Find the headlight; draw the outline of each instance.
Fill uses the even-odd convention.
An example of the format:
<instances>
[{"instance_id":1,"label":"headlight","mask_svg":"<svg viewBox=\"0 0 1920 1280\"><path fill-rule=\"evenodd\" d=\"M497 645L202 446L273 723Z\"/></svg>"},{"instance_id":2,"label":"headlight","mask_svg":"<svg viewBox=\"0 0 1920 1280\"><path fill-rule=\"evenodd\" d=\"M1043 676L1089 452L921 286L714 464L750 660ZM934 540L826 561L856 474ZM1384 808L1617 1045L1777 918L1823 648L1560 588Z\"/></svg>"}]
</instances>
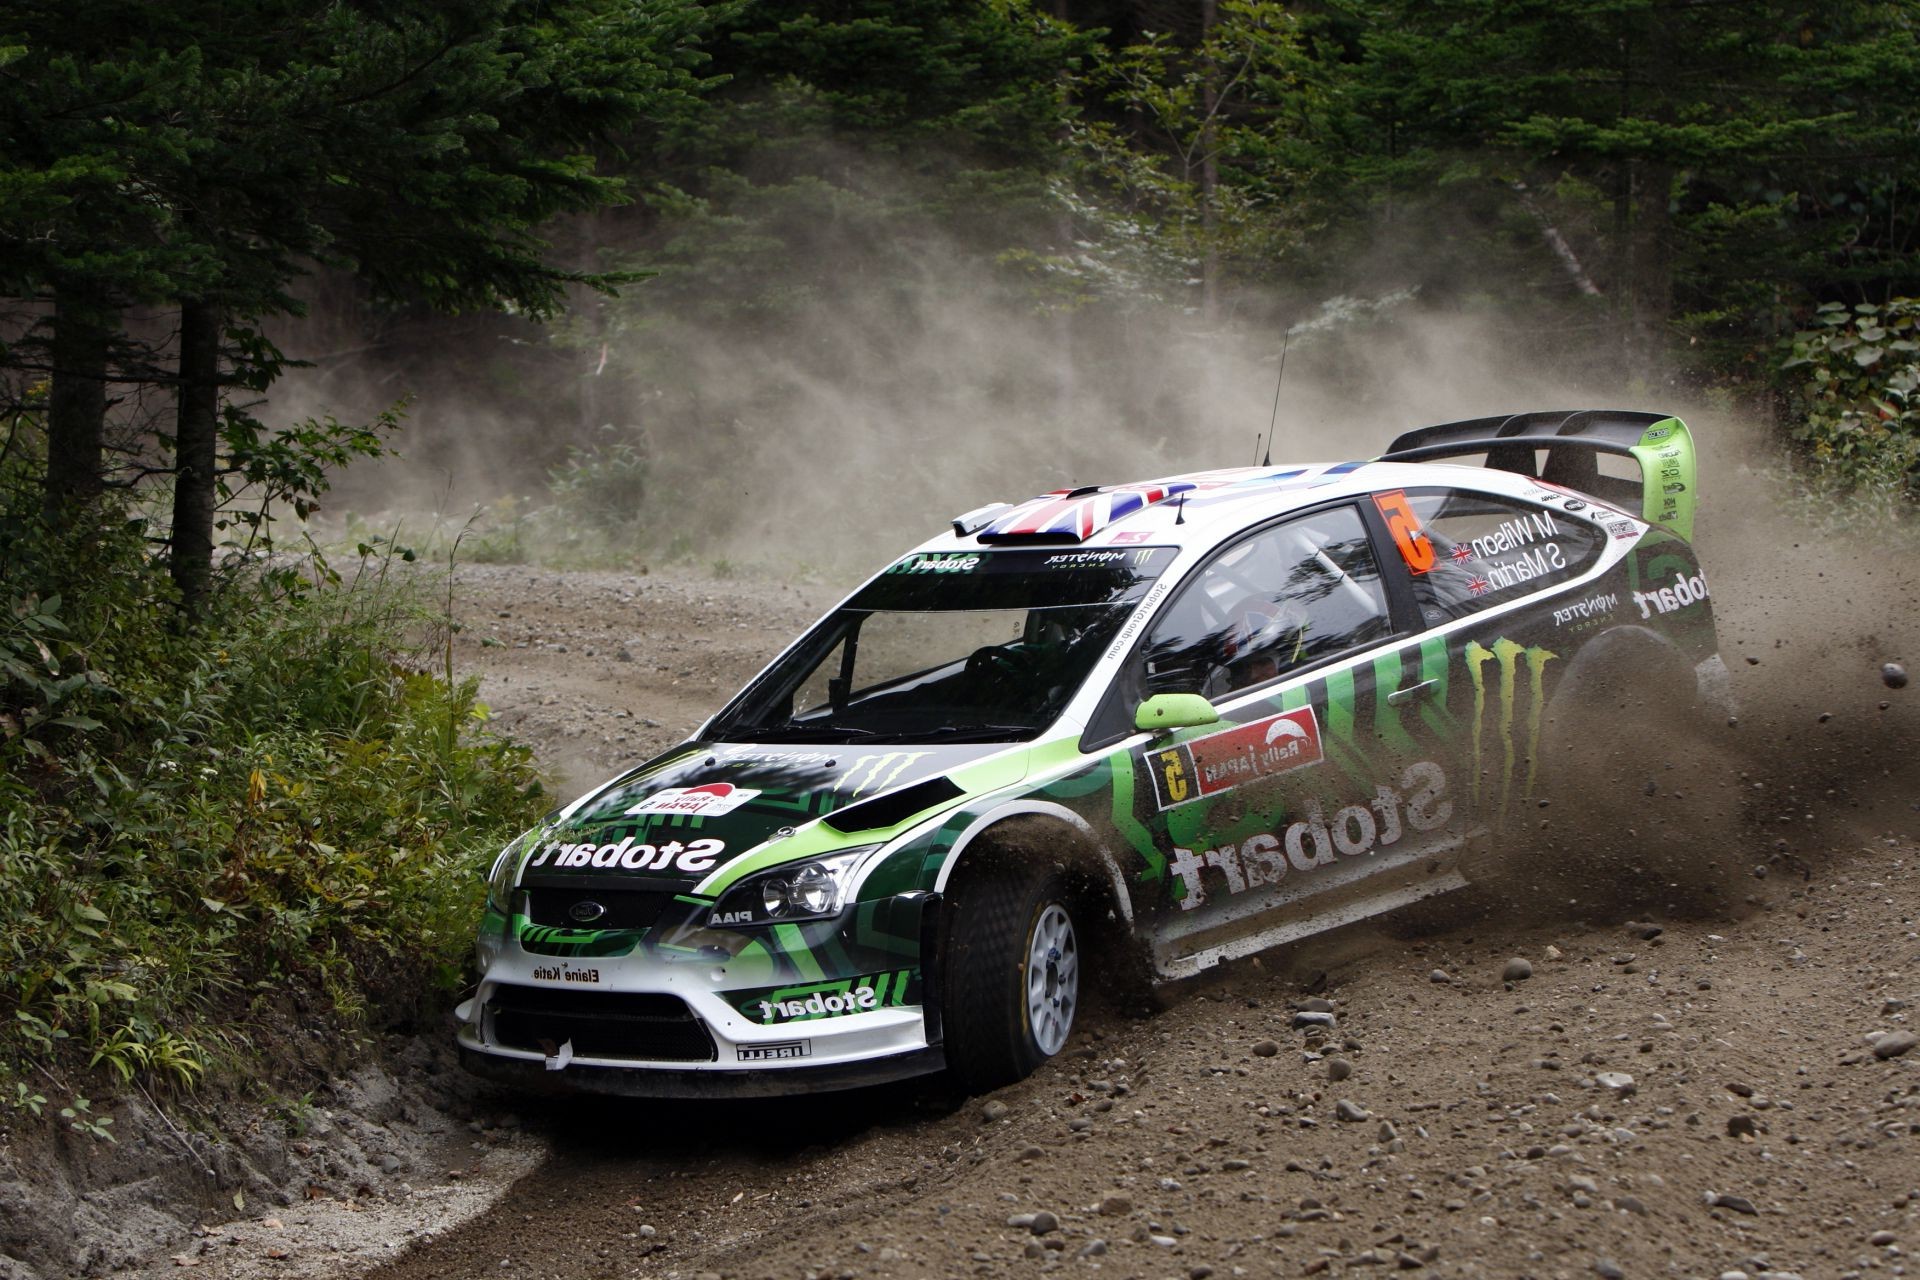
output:
<instances>
[{"instance_id":1,"label":"headlight","mask_svg":"<svg viewBox=\"0 0 1920 1280\"><path fill-rule=\"evenodd\" d=\"M845 905L858 866L880 846L876 844L796 865L785 866L747 879L728 893L710 912L706 920L710 927L743 927L832 917Z\"/></svg>"},{"instance_id":2,"label":"headlight","mask_svg":"<svg viewBox=\"0 0 1920 1280\"><path fill-rule=\"evenodd\" d=\"M504 916L509 915L512 891L517 880L523 853L528 837L534 833L530 831L510 841L495 859L487 877L487 903L492 910Z\"/></svg>"}]
</instances>

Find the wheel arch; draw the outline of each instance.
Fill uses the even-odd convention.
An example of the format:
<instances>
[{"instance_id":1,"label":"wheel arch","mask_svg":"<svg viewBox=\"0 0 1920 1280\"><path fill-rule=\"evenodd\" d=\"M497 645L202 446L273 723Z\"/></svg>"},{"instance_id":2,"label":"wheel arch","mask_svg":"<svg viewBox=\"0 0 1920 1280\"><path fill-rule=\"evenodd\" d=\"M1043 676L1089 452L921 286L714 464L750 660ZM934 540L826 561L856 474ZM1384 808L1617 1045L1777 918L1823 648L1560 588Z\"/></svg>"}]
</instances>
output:
<instances>
[{"instance_id":1,"label":"wheel arch","mask_svg":"<svg viewBox=\"0 0 1920 1280\"><path fill-rule=\"evenodd\" d=\"M980 816L958 835L936 878L933 891L944 895L956 870L971 857L977 858L988 849L1012 849L1046 843L1049 836L1066 836L1055 845L1070 865L1093 874L1102 884L1123 926L1130 930L1134 919L1131 898L1119 862L1085 817L1064 806L1043 801L1022 801L1000 807Z\"/></svg>"},{"instance_id":2,"label":"wheel arch","mask_svg":"<svg viewBox=\"0 0 1920 1280\"><path fill-rule=\"evenodd\" d=\"M1660 702L1679 696L1693 702L1699 699L1694 662L1674 639L1651 628L1635 625L1612 627L1582 644L1570 657L1550 700L1549 715L1552 722L1580 711L1580 702L1601 696L1613 699L1620 710L1633 703Z\"/></svg>"}]
</instances>

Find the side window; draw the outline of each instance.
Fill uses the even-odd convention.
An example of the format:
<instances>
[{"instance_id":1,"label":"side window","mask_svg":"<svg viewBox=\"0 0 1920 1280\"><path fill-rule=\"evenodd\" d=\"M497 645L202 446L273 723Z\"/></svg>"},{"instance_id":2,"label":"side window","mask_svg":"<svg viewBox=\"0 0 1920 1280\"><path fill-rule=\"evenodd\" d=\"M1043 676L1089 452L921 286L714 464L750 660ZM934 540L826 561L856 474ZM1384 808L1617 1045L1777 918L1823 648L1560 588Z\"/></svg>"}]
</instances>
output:
<instances>
[{"instance_id":1,"label":"side window","mask_svg":"<svg viewBox=\"0 0 1920 1280\"><path fill-rule=\"evenodd\" d=\"M1407 557L1417 604L1428 628L1503 603L1582 573L1598 555L1605 537L1588 523L1553 510L1510 499L1456 490L1416 490L1375 496L1385 512L1405 504L1426 544ZM1418 561L1430 565L1422 572Z\"/></svg>"},{"instance_id":2,"label":"side window","mask_svg":"<svg viewBox=\"0 0 1920 1280\"><path fill-rule=\"evenodd\" d=\"M1391 634L1386 596L1363 522L1353 506L1328 509L1266 529L1225 549L1186 584L1146 638L1145 675L1147 693L1194 692L1213 698L1268 681L1324 658Z\"/></svg>"}]
</instances>

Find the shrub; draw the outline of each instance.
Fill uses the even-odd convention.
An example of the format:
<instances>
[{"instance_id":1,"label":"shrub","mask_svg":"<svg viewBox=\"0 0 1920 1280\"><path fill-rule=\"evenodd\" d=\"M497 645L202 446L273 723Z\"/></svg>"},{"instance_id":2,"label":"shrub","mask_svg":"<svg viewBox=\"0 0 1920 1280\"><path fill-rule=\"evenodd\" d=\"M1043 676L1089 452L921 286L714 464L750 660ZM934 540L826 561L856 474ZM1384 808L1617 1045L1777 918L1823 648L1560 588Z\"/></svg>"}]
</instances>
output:
<instances>
[{"instance_id":1,"label":"shrub","mask_svg":"<svg viewBox=\"0 0 1920 1280\"><path fill-rule=\"evenodd\" d=\"M113 511L69 539L51 540L14 506L0 523L0 885L0 999L13 1015L0 1024L0 1081L29 1061L54 1057L128 1082L138 1077L186 1086L245 1052L280 1053L275 1037L257 1035L289 1001L318 1019L313 1028L337 1043L392 1013L367 983L398 971L444 993L458 984L480 905L480 878L499 845L546 807L527 750L488 735L474 686L429 674L436 615L420 585L372 572L345 586L326 573L269 573L227 583L205 628L181 628L164 568L147 556L142 524Z\"/></svg>"},{"instance_id":2,"label":"shrub","mask_svg":"<svg viewBox=\"0 0 1920 1280\"><path fill-rule=\"evenodd\" d=\"M1898 298L1884 304L1824 304L1811 325L1785 342L1778 373L1795 406L1791 436L1803 447L1814 468L1816 485L1839 497L1888 504L1920 496L1920 345L1920 299Z\"/></svg>"}]
</instances>

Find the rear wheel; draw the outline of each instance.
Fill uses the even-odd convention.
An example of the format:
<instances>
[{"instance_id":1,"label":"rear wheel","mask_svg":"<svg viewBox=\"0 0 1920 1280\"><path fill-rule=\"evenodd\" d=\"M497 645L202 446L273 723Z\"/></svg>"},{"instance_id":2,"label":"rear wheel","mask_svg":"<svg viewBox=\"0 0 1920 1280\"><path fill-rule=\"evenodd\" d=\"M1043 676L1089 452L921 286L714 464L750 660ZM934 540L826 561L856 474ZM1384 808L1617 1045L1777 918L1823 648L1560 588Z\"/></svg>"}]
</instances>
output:
<instances>
[{"instance_id":1,"label":"rear wheel","mask_svg":"<svg viewBox=\"0 0 1920 1280\"><path fill-rule=\"evenodd\" d=\"M1081 953L1073 906L1060 871L1050 866L994 864L975 868L949 895L943 1010L947 1062L955 1077L971 1090L991 1089L1024 1077L1066 1045L1080 1001Z\"/></svg>"},{"instance_id":2,"label":"rear wheel","mask_svg":"<svg viewBox=\"0 0 1920 1280\"><path fill-rule=\"evenodd\" d=\"M1731 884L1730 868L1741 838L1738 770L1724 722L1699 702L1691 671L1670 660L1657 667L1594 674L1600 678L1568 682L1556 699L1543 770L1552 807L1547 813L1544 887L1576 908L1662 911L1682 915L1712 914L1725 909Z\"/></svg>"}]
</instances>

